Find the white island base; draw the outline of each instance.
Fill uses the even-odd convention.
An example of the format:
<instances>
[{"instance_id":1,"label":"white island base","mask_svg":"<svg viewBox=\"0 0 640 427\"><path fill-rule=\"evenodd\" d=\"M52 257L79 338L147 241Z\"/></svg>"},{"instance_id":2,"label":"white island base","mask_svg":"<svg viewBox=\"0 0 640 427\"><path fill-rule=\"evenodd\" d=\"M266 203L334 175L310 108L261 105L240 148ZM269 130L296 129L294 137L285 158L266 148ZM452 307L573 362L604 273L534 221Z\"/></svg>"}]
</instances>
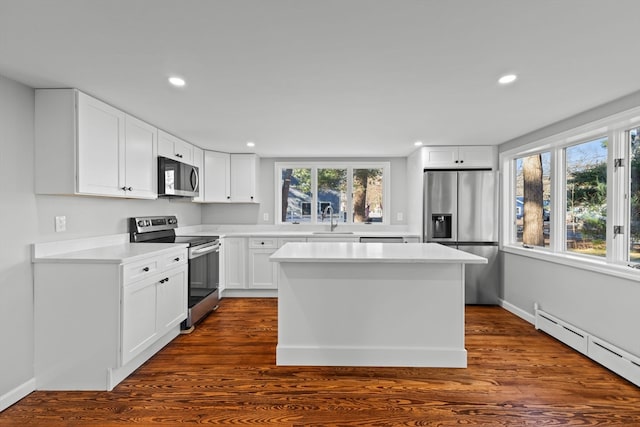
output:
<instances>
[{"instance_id":1,"label":"white island base","mask_svg":"<svg viewBox=\"0 0 640 427\"><path fill-rule=\"evenodd\" d=\"M467 366L467 353L464 345L464 263L486 263L486 259L435 244L343 243L288 243L270 258L279 264L277 365L429 367L450 367L463 368Z\"/></svg>"}]
</instances>

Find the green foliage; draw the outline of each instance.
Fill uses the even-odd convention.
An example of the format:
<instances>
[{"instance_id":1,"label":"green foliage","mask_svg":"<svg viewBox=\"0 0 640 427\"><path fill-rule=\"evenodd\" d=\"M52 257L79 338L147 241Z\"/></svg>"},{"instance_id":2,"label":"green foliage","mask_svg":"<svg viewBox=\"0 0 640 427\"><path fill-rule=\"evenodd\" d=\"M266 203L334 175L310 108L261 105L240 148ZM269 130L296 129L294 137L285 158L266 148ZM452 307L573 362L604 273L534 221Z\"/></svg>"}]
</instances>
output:
<instances>
[{"instance_id":1,"label":"green foliage","mask_svg":"<svg viewBox=\"0 0 640 427\"><path fill-rule=\"evenodd\" d=\"M323 169L318 169L318 190L321 191L335 190L338 191L346 191L347 178L347 169L342 169L327 168Z\"/></svg>"},{"instance_id":2,"label":"green foliage","mask_svg":"<svg viewBox=\"0 0 640 427\"><path fill-rule=\"evenodd\" d=\"M311 170L304 168L300 168L298 169L293 169L292 176L294 178L298 181L297 188L301 191L306 194L311 194Z\"/></svg>"},{"instance_id":3,"label":"green foliage","mask_svg":"<svg viewBox=\"0 0 640 427\"><path fill-rule=\"evenodd\" d=\"M598 206L606 203L606 185L607 165L604 161L581 170L576 171L571 174L571 178L568 181L568 199L573 201L574 206Z\"/></svg>"}]
</instances>

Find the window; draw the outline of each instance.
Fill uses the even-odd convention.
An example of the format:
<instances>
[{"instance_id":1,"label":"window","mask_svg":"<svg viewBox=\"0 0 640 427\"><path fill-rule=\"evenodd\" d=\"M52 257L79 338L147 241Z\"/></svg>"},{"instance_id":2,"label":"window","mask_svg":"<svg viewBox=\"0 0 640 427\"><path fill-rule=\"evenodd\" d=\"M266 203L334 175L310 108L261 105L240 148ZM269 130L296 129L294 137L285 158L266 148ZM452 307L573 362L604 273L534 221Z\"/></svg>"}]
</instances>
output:
<instances>
[{"instance_id":1,"label":"window","mask_svg":"<svg viewBox=\"0 0 640 427\"><path fill-rule=\"evenodd\" d=\"M573 263L600 271L604 269L616 275L637 275L636 270L626 271L619 267L640 267L640 125L640 107L633 109L500 153L504 195L503 196L502 248L506 251L547 259L551 256L562 256L562 263Z\"/></svg>"},{"instance_id":2,"label":"window","mask_svg":"<svg viewBox=\"0 0 640 427\"><path fill-rule=\"evenodd\" d=\"M565 170L566 206L566 249L570 252L606 257L607 178L607 138L603 137L595 140L567 147L565 151L566 166Z\"/></svg>"},{"instance_id":3,"label":"window","mask_svg":"<svg viewBox=\"0 0 640 427\"><path fill-rule=\"evenodd\" d=\"M340 223L358 224L388 223L388 219L384 214L388 192L389 163L384 162L368 163L319 163L276 163L277 188L279 188L276 204L279 208L280 223L299 223L318 224L329 223L331 214Z\"/></svg>"},{"instance_id":4,"label":"window","mask_svg":"<svg viewBox=\"0 0 640 427\"><path fill-rule=\"evenodd\" d=\"M550 152L544 152L516 159L516 193L515 207L516 227L516 241L528 246L548 247L550 239L549 230L550 208Z\"/></svg>"}]
</instances>

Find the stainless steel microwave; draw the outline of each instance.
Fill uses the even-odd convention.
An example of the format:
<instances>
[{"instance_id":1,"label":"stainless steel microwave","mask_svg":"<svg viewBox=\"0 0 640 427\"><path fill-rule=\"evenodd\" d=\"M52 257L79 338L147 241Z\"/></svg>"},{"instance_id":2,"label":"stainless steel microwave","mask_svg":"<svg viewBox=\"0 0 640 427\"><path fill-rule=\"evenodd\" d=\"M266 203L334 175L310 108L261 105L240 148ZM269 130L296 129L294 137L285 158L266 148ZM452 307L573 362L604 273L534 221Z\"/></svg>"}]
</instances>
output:
<instances>
[{"instance_id":1,"label":"stainless steel microwave","mask_svg":"<svg viewBox=\"0 0 640 427\"><path fill-rule=\"evenodd\" d=\"M163 197L195 197L199 195L199 172L198 167L186 164L166 157L158 156L158 196Z\"/></svg>"}]
</instances>

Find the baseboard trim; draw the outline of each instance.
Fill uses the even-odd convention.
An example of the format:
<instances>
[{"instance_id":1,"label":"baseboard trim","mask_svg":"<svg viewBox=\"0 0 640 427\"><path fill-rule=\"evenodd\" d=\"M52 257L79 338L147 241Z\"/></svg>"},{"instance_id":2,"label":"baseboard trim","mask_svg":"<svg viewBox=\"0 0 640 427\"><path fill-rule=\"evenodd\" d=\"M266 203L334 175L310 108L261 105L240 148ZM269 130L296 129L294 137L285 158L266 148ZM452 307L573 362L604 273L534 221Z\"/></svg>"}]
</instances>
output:
<instances>
[{"instance_id":1,"label":"baseboard trim","mask_svg":"<svg viewBox=\"0 0 640 427\"><path fill-rule=\"evenodd\" d=\"M6 409L16 403L23 398L35 390L36 383L35 378L31 378L31 379L0 396L0 413Z\"/></svg>"},{"instance_id":2,"label":"baseboard trim","mask_svg":"<svg viewBox=\"0 0 640 427\"><path fill-rule=\"evenodd\" d=\"M535 324L535 315L531 314L520 308L504 300L500 299L500 306L506 310L528 322L531 324Z\"/></svg>"}]
</instances>

